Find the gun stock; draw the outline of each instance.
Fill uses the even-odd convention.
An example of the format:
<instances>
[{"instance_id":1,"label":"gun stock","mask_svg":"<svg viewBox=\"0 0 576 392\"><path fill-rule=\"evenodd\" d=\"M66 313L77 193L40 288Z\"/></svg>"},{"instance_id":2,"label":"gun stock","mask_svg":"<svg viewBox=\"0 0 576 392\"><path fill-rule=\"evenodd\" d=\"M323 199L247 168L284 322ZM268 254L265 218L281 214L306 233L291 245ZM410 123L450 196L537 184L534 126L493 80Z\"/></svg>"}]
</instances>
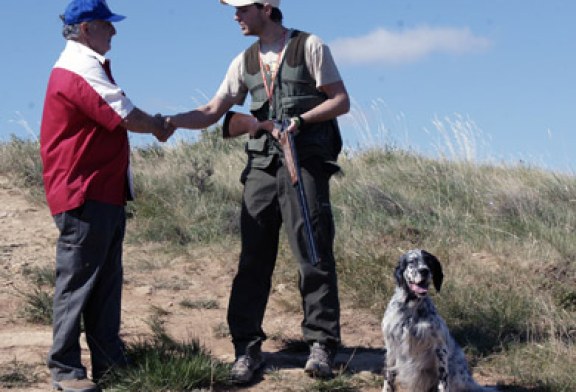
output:
<instances>
[{"instance_id":1,"label":"gun stock","mask_svg":"<svg viewBox=\"0 0 576 392\"><path fill-rule=\"evenodd\" d=\"M292 185L295 186L297 185L299 180L298 176L297 167L293 151L293 145L292 147L293 140L289 140L293 137L289 133L283 132L280 139L280 144L282 148L283 153L286 167L290 175Z\"/></svg>"}]
</instances>

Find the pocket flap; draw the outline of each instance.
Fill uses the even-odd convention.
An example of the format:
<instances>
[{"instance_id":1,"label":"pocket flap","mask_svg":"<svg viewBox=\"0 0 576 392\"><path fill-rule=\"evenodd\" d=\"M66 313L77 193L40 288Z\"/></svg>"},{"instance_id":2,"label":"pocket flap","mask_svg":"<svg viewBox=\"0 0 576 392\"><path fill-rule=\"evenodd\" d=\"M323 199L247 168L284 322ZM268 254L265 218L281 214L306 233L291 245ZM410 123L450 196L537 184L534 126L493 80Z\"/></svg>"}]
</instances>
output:
<instances>
[{"instance_id":1,"label":"pocket flap","mask_svg":"<svg viewBox=\"0 0 576 392\"><path fill-rule=\"evenodd\" d=\"M261 137L248 140L246 144L246 151L249 152L255 152L262 153L266 152L267 148L267 139L265 135Z\"/></svg>"}]
</instances>

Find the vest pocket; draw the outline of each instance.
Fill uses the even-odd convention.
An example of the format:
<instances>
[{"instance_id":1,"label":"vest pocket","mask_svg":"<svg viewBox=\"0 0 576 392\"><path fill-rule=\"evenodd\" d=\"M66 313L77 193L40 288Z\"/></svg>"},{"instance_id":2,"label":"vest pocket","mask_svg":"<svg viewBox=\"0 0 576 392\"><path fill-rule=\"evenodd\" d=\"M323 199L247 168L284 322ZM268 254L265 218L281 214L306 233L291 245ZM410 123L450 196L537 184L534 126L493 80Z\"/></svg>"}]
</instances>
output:
<instances>
[{"instance_id":1,"label":"vest pocket","mask_svg":"<svg viewBox=\"0 0 576 392\"><path fill-rule=\"evenodd\" d=\"M253 138L248 140L245 146L245 149L250 161L251 161L249 165L253 168L264 169L268 168L272 162L274 157L271 153L269 155L268 138L264 135L258 138Z\"/></svg>"},{"instance_id":2,"label":"vest pocket","mask_svg":"<svg viewBox=\"0 0 576 392\"><path fill-rule=\"evenodd\" d=\"M264 135L263 137L255 138L251 138L247 141L246 146L246 150L249 154L252 153L266 153L267 151L267 139Z\"/></svg>"}]
</instances>

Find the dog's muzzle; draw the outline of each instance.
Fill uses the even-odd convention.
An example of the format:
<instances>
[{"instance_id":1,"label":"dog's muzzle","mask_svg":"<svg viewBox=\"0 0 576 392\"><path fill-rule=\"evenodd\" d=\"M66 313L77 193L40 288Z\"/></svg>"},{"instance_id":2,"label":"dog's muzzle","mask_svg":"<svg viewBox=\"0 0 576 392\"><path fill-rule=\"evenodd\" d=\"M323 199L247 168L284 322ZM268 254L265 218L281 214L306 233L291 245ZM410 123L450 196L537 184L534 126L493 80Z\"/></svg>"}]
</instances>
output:
<instances>
[{"instance_id":1,"label":"dog's muzzle","mask_svg":"<svg viewBox=\"0 0 576 392\"><path fill-rule=\"evenodd\" d=\"M427 295L429 290L428 287L429 286L427 282L422 282L418 284L416 283L411 283L410 282L409 287L412 292L418 296L422 297Z\"/></svg>"}]
</instances>

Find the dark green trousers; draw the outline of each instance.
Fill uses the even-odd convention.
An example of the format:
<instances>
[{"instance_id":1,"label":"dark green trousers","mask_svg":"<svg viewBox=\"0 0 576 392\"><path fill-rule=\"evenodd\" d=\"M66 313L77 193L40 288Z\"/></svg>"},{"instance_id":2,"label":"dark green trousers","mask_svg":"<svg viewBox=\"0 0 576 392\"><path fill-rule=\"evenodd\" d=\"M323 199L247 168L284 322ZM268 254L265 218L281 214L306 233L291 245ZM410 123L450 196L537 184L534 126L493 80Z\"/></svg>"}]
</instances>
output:
<instances>
[{"instance_id":1,"label":"dark green trousers","mask_svg":"<svg viewBox=\"0 0 576 392\"><path fill-rule=\"evenodd\" d=\"M284 224L290 246L299 268L299 287L302 299L304 317L301 325L304 339L307 343L319 342L335 349L340 342L340 311L335 261L333 253L334 225L329 193L330 172L321 160L312 158L301 163L303 181L321 262L316 267L310 264L306 245L305 228L299 205L296 191L284 166L279 162L266 169L249 169L245 171L243 199L241 217L241 232L242 248L237 273L234 279L228 309L228 321L237 357L259 347L266 338L262 325L271 287L272 275L275 267L281 226Z\"/></svg>"}]
</instances>

